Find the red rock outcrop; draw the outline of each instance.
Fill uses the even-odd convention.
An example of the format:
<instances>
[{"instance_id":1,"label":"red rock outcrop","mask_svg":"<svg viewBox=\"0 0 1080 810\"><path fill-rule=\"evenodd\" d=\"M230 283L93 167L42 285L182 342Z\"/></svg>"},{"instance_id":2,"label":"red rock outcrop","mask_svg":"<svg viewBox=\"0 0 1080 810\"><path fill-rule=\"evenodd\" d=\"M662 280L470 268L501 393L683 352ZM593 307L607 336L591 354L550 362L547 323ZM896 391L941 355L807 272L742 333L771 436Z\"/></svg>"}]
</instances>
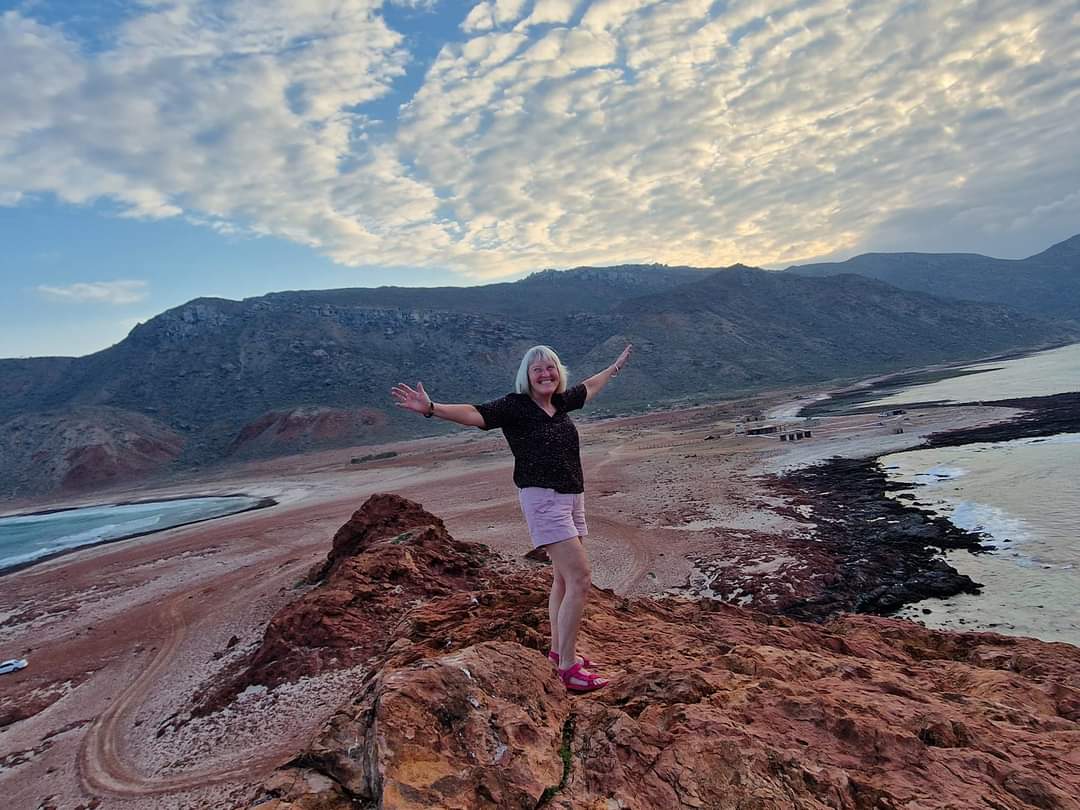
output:
<instances>
[{"instance_id":1,"label":"red rock outcrop","mask_svg":"<svg viewBox=\"0 0 1080 810\"><path fill-rule=\"evenodd\" d=\"M79 491L144 477L166 466L180 455L185 443L185 438L161 422L142 414L110 407L83 407L68 411L18 416L0 426L0 455L3 459L0 481L6 491L43 493L56 490Z\"/></svg>"},{"instance_id":2,"label":"red rock outcrop","mask_svg":"<svg viewBox=\"0 0 1080 810\"><path fill-rule=\"evenodd\" d=\"M339 409L320 406L304 406L282 411L270 411L244 426L228 448L227 456L252 456L306 451L321 446L339 446L346 441L371 441L372 435L387 425L386 413L375 409Z\"/></svg>"},{"instance_id":3,"label":"red rock outcrop","mask_svg":"<svg viewBox=\"0 0 1080 810\"><path fill-rule=\"evenodd\" d=\"M311 581L321 583L276 615L271 621L257 650L224 678L207 689L198 702L195 714L204 714L222 707L249 685L260 684L271 687L331 669L353 666L385 651L393 637L398 623L412 606L433 599L488 588L496 567L494 555L484 545L458 542L450 536L441 520L399 496L378 494L371 497L336 534L326 562L311 572ZM536 632L534 645L542 643Z\"/></svg>"},{"instance_id":4,"label":"red rock outcrop","mask_svg":"<svg viewBox=\"0 0 1080 810\"><path fill-rule=\"evenodd\" d=\"M292 678L328 665L327 649L341 661L370 661L369 677L296 758L269 780L255 803L264 810L376 806L384 808L739 808L1080 808L1080 649L1069 646L988 634L936 632L899 620L849 615L820 626L707 601L627 599L596 589L583 624L583 647L614 680L606 690L586 696L567 696L543 655L548 575L544 569L523 570L497 560L481 546L454 541L435 517L394 496L376 496L352 519L321 584L274 620L256 659L273 651L292 663L288 670L250 668L245 677Z\"/></svg>"}]
</instances>

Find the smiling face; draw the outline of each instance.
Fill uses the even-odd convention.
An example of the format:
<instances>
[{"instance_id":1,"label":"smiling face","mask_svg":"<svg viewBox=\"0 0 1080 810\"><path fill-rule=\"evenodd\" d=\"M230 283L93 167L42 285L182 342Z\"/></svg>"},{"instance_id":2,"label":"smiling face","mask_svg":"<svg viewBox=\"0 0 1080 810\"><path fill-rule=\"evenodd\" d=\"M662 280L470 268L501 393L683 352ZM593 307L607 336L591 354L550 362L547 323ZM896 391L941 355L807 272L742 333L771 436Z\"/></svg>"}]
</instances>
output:
<instances>
[{"instance_id":1,"label":"smiling face","mask_svg":"<svg viewBox=\"0 0 1080 810\"><path fill-rule=\"evenodd\" d=\"M535 359L528 367L528 374L530 389L533 395L548 398L557 392L561 381L559 368L554 359L542 356Z\"/></svg>"},{"instance_id":2,"label":"smiling face","mask_svg":"<svg viewBox=\"0 0 1080 810\"><path fill-rule=\"evenodd\" d=\"M537 345L526 351L521 360L515 378L514 389L516 393L529 395L539 401L550 401L550 397L565 390L567 383L567 371L554 350L547 346Z\"/></svg>"}]
</instances>

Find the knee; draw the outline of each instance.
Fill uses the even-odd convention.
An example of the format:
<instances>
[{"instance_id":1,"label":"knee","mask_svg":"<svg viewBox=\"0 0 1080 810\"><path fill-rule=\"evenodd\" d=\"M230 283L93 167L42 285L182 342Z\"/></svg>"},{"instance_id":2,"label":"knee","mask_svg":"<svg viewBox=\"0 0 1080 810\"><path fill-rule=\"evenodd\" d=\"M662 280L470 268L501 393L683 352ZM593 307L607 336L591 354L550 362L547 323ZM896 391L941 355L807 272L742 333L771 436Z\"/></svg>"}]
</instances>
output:
<instances>
[{"instance_id":1,"label":"knee","mask_svg":"<svg viewBox=\"0 0 1080 810\"><path fill-rule=\"evenodd\" d=\"M563 573L564 578L567 589L572 589L576 591L587 591L591 584L591 568L587 565L576 566L571 570Z\"/></svg>"}]
</instances>

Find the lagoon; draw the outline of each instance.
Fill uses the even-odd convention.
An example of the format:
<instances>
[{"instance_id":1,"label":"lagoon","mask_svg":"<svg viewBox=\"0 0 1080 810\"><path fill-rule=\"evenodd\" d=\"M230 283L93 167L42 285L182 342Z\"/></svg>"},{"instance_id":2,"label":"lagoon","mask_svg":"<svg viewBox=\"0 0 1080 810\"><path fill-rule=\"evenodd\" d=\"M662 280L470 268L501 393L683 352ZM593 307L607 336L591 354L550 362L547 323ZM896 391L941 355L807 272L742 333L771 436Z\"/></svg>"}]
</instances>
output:
<instances>
[{"instance_id":1,"label":"lagoon","mask_svg":"<svg viewBox=\"0 0 1080 810\"><path fill-rule=\"evenodd\" d=\"M0 517L0 572L10 571L78 548L129 538L197 522L213 519L273 504L273 500L245 495L229 495L186 498L118 504L106 504L29 514Z\"/></svg>"}]
</instances>

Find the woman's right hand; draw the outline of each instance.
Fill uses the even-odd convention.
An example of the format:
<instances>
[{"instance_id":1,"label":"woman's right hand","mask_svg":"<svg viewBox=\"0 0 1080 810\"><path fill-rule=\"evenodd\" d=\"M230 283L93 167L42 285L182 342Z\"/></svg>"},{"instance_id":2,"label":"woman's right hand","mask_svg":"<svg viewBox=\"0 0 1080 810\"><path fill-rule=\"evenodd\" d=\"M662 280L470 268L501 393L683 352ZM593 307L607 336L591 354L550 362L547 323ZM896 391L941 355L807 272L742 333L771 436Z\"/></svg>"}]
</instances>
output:
<instances>
[{"instance_id":1,"label":"woman's right hand","mask_svg":"<svg viewBox=\"0 0 1080 810\"><path fill-rule=\"evenodd\" d=\"M422 383L418 382L415 389L404 383L400 383L393 388L391 393L399 407L423 414L429 412L431 400L425 391Z\"/></svg>"}]
</instances>

